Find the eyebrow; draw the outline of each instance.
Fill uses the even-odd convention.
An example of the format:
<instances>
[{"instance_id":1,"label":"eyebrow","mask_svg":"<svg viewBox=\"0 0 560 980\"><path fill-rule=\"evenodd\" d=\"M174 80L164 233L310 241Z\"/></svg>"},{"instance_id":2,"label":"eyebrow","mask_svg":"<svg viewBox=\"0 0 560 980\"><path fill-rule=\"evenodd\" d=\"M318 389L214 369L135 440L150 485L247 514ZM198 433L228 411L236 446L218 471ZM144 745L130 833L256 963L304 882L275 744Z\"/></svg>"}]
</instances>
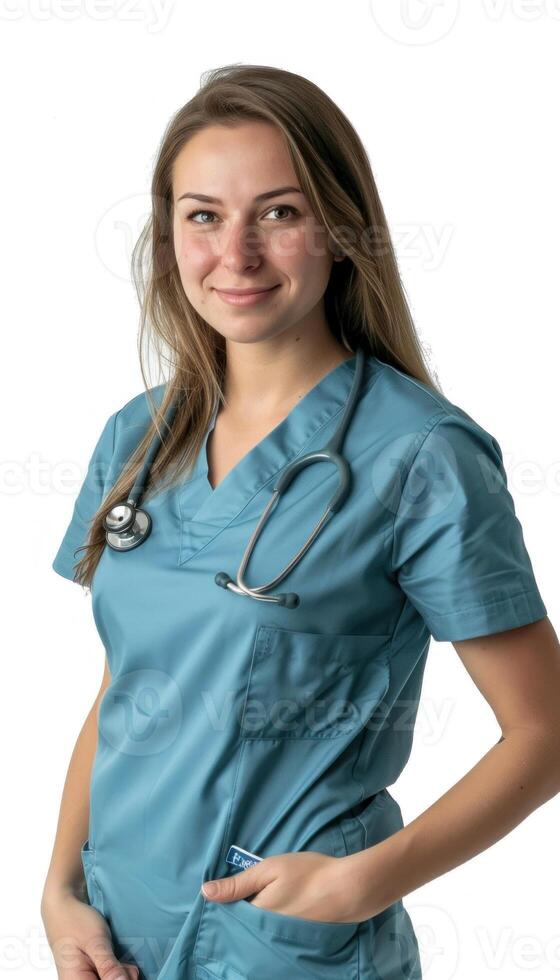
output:
<instances>
[{"instance_id":1,"label":"eyebrow","mask_svg":"<svg viewBox=\"0 0 560 980\"><path fill-rule=\"evenodd\" d=\"M300 188L290 186L286 186L259 194L254 198L254 202L258 202L289 193L296 193L303 194ZM177 199L177 203L185 198L191 198L208 203L223 204L221 199L211 196L193 192L186 192Z\"/></svg>"}]
</instances>

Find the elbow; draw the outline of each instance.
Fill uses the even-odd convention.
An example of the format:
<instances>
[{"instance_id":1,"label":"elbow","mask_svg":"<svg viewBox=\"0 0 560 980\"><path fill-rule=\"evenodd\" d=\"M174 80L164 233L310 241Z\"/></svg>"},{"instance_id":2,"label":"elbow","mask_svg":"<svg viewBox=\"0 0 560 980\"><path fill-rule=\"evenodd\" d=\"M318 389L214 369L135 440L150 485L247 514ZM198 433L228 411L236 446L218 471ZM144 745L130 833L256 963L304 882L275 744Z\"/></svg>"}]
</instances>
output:
<instances>
[{"instance_id":1,"label":"elbow","mask_svg":"<svg viewBox=\"0 0 560 980\"><path fill-rule=\"evenodd\" d=\"M528 784L537 785L541 804L555 797L560 791L560 730L555 726L532 726L522 729L517 728L514 732L504 732L497 743L517 741L522 762L519 773L521 790Z\"/></svg>"}]
</instances>

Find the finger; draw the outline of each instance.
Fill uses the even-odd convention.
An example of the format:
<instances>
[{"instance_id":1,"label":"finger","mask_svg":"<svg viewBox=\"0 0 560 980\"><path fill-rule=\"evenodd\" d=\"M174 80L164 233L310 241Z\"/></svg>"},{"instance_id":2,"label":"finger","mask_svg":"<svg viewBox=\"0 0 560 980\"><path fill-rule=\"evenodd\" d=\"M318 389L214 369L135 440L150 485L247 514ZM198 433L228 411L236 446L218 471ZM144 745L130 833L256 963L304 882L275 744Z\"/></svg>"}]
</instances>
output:
<instances>
[{"instance_id":1,"label":"finger","mask_svg":"<svg viewBox=\"0 0 560 980\"><path fill-rule=\"evenodd\" d=\"M91 958L84 949L80 947L73 941L69 942L60 939L52 944L52 948L59 980L98 980L98 975L93 966Z\"/></svg>"},{"instance_id":2,"label":"finger","mask_svg":"<svg viewBox=\"0 0 560 980\"><path fill-rule=\"evenodd\" d=\"M139 976L139 968L133 964L123 963L118 963L120 969L125 971L124 974L125 980L138 980Z\"/></svg>"},{"instance_id":3,"label":"finger","mask_svg":"<svg viewBox=\"0 0 560 980\"><path fill-rule=\"evenodd\" d=\"M120 962L115 955L110 938L105 935L101 935L93 938L83 947L90 958L96 970L100 980L136 980L136 976L133 973L132 977L127 971L128 965Z\"/></svg>"},{"instance_id":4,"label":"finger","mask_svg":"<svg viewBox=\"0 0 560 980\"><path fill-rule=\"evenodd\" d=\"M59 980L98 980L98 976L96 970L92 967L88 965L81 966L75 969L73 968L59 967L57 964L57 971Z\"/></svg>"},{"instance_id":5,"label":"finger","mask_svg":"<svg viewBox=\"0 0 560 980\"><path fill-rule=\"evenodd\" d=\"M263 861L259 864L230 876L203 883L200 889L205 898L211 901L224 902L236 901L256 893L274 880L276 876L270 863Z\"/></svg>"},{"instance_id":6,"label":"finger","mask_svg":"<svg viewBox=\"0 0 560 980\"><path fill-rule=\"evenodd\" d=\"M77 972L73 970L69 971L67 969L63 968L58 972L59 980L98 980L98 976L96 970L92 967L83 967Z\"/></svg>"}]
</instances>

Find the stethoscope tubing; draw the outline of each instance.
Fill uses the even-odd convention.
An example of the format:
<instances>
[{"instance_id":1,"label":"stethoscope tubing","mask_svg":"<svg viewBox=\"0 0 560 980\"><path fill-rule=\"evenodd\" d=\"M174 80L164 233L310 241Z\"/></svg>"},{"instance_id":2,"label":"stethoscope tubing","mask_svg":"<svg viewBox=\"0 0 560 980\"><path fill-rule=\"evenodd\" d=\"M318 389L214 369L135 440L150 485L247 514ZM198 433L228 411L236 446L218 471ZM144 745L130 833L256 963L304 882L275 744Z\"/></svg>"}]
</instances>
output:
<instances>
[{"instance_id":1,"label":"stethoscope tubing","mask_svg":"<svg viewBox=\"0 0 560 980\"><path fill-rule=\"evenodd\" d=\"M350 466L340 452L347 429L355 407L363 378L365 355L360 347L356 353L356 361L353 380L340 421L332 437L323 449L312 451L295 459L284 468L275 481L271 496L250 537L240 562L235 581L225 572L218 572L215 577L216 584L237 594L294 608L299 604L299 596L295 593L268 595L264 594L275 587L296 567L333 515L340 509L347 497L351 486ZM297 553L273 579L259 586L250 587L244 578L248 564L262 530L281 497L299 472L313 463L326 461L335 465L338 471L338 484L322 515ZM152 529L152 521L149 514L139 507L154 460L163 443L160 434L156 431L134 485L126 500L113 506L103 518L107 544L115 551L127 551L137 547L145 541ZM164 418L167 425L171 424L177 408L177 400L173 400Z\"/></svg>"}]
</instances>

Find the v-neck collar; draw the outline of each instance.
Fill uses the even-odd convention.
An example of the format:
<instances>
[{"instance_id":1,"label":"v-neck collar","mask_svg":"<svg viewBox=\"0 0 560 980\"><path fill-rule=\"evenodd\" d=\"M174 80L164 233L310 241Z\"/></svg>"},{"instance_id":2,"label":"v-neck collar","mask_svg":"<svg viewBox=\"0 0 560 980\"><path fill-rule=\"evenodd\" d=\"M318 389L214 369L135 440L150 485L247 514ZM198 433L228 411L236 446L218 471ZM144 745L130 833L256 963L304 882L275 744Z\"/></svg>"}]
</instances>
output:
<instances>
[{"instance_id":1,"label":"v-neck collar","mask_svg":"<svg viewBox=\"0 0 560 980\"><path fill-rule=\"evenodd\" d=\"M179 490L179 505L182 525L179 564L184 564L234 520L252 498L290 462L297 456L305 452L308 444L315 436L345 405L353 381L356 358L356 354L333 368L317 382L276 426L242 457L228 472L214 490L211 486L208 477L207 443L216 421L218 405L214 411L189 482ZM371 359L366 357L362 389L367 385Z\"/></svg>"}]
</instances>

